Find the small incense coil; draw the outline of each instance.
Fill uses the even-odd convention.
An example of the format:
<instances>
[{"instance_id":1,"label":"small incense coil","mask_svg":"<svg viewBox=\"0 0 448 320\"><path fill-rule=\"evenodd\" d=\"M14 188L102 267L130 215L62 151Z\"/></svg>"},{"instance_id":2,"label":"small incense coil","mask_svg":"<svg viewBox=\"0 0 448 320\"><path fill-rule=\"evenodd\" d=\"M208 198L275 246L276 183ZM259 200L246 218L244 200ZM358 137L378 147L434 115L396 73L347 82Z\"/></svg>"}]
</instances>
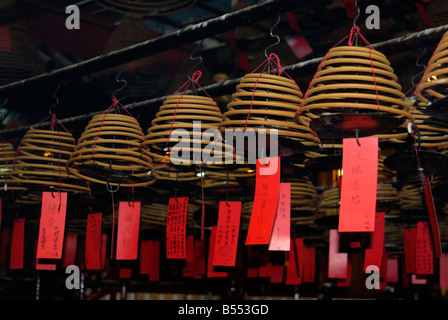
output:
<instances>
[{"instance_id":1,"label":"small incense coil","mask_svg":"<svg viewBox=\"0 0 448 320\"><path fill-rule=\"evenodd\" d=\"M384 183L378 183L377 186L377 203L384 203L397 202L399 201L398 192L396 188L390 183L386 183L382 182Z\"/></svg>"},{"instance_id":2,"label":"small incense coil","mask_svg":"<svg viewBox=\"0 0 448 320\"><path fill-rule=\"evenodd\" d=\"M149 149L149 155L153 158L155 162L162 162L166 163L169 161L174 165L179 166L206 165L210 163L225 164L227 157L233 163L235 157L233 147L225 142L218 131L218 127L222 120L222 115L215 101L212 98L193 95L171 95L166 98L153 120L141 145ZM180 145L182 141L178 142L178 133L188 136L188 143ZM188 154L188 158L184 158L184 153ZM179 151L181 151L182 156L179 156Z\"/></svg>"},{"instance_id":3,"label":"small incense coil","mask_svg":"<svg viewBox=\"0 0 448 320\"><path fill-rule=\"evenodd\" d=\"M400 206L402 210L417 211L424 210L424 197L422 185L420 179L416 178L410 178L405 181L403 186L401 190L400 190L398 194L400 202Z\"/></svg>"},{"instance_id":4,"label":"small incense coil","mask_svg":"<svg viewBox=\"0 0 448 320\"><path fill-rule=\"evenodd\" d=\"M182 166L176 166L172 165L169 156L163 157L163 161L159 156L153 163L153 167L154 173L156 180L183 181L195 181L200 180L200 176L198 176L197 171L193 168Z\"/></svg>"},{"instance_id":5,"label":"small incense coil","mask_svg":"<svg viewBox=\"0 0 448 320\"><path fill-rule=\"evenodd\" d=\"M309 177L304 177L297 179L284 179L283 183L284 182L289 182L291 185L291 197L290 201L291 207L291 211L298 211L302 213L306 211L307 212L315 212L317 204L319 199L319 195L317 191L311 181Z\"/></svg>"},{"instance_id":6,"label":"small incense coil","mask_svg":"<svg viewBox=\"0 0 448 320\"><path fill-rule=\"evenodd\" d=\"M228 111L223 114L225 119L220 125L220 130L223 131L227 129L235 130L239 129L244 130L251 129L257 132L264 129L268 135L272 129L276 129L279 137L287 138L299 142L305 146L317 146L318 139L309 127L308 123L304 124L299 124L295 119L295 113L302 101L302 93L295 81L285 77L276 75L257 73L251 73L245 75L236 88L236 92L232 96L232 100L227 106Z\"/></svg>"},{"instance_id":7,"label":"small incense coil","mask_svg":"<svg viewBox=\"0 0 448 320\"><path fill-rule=\"evenodd\" d=\"M387 58L381 53L372 49L355 46L341 46L330 49L324 58L297 113L296 118L299 123L305 124L324 115L351 113L387 115L412 122L413 118L405 101L405 95L401 92L401 88ZM396 137L391 131L390 136Z\"/></svg>"},{"instance_id":8,"label":"small incense coil","mask_svg":"<svg viewBox=\"0 0 448 320\"><path fill-rule=\"evenodd\" d=\"M153 174L153 170L151 160L148 154L144 148L140 148L140 145L143 140L143 134L136 119L128 115L108 113L94 116L90 121L79 139L75 149L67 163L67 168L76 176L86 181L94 183L113 186L134 187L144 187L152 184L156 181Z\"/></svg>"},{"instance_id":9,"label":"small incense coil","mask_svg":"<svg viewBox=\"0 0 448 320\"><path fill-rule=\"evenodd\" d=\"M333 216L339 214L340 196L340 191L339 187L331 187L324 190L320 195L320 200L317 206L317 210L319 214L326 216Z\"/></svg>"},{"instance_id":10,"label":"small incense coil","mask_svg":"<svg viewBox=\"0 0 448 320\"><path fill-rule=\"evenodd\" d=\"M33 191L27 191L27 189L23 187L19 187L13 186L11 190L18 191L18 196L14 193L15 194L14 198L14 202L17 204L24 205L41 205L42 201L42 193L37 192Z\"/></svg>"},{"instance_id":11,"label":"small incense coil","mask_svg":"<svg viewBox=\"0 0 448 320\"><path fill-rule=\"evenodd\" d=\"M23 186L35 189L46 188L55 189L55 191L74 192L87 192L90 190L84 181L67 171L66 165L75 148L75 141L71 133L63 131L51 130L39 130L32 128L27 131L17 151L13 172L13 176L16 182Z\"/></svg>"},{"instance_id":12,"label":"small incense coil","mask_svg":"<svg viewBox=\"0 0 448 320\"><path fill-rule=\"evenodd\" d=\"M396 173L392 170L388 168L384 165L384 161L386 158L386 156L380 153L378 156L378 172L377 177L378 175L378 181L389 181L393 180L396 175Z\"/></svg>"},{"instance_id":13,"label":"small incense coil","mask_svg":"<svg viewBox=\"0 0 448 320\"><path fill-rule=\"evenodd\" d=\"M446 81L448 73L448 49L448 31L443 36L429 61L426 69L415 91L415 95L419 101L425 105L434 100L446 97L446 93L448 88Z\"/></svg>"}]
</instances>

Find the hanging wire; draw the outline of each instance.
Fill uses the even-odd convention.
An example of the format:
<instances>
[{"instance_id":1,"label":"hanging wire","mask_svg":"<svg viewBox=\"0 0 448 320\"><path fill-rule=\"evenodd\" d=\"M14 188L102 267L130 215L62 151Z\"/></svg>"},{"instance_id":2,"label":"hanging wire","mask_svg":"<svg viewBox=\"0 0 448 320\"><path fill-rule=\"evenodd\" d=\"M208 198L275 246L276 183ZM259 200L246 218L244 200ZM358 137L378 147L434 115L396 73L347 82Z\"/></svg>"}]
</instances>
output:
<instances>
[{"instance_id":1,"label":"hanging wire","mask_svg":"<svg viewBox=\"0 0 448 320\"><path fill-rule=\"evenodd\" d=\"M195 82L191 75L191 72L196 68L203 62L203 59L201 55L194 56L199 49L203 44L203 39L201 39L201 40L194 50L190 53L190 58L192 61L199 60L196 64L191 67L187 72L187 76L188 78L192 83L193 88L194 88Z\"/></svg>"},{"instance_id":2,"label":"hanging wire","mask_svg":"<svg viewBox=\"0 0 448 320\"><path fill-rule=\"evenodd\" d=\"M126 68L126 64L125 63L121 71L116 75L116 79L115 79L117 83L123 83L123 85L113 92L112 92L111 96L111 100L114 101L114 97L115 99L117 93L122 90L126 87L128 83L127 82L125 79L120 79L121 75L122 75ZM127 97L125 96L120 99L116 99L118 100L119 103Z\"/></svg>"},{"instance_id":3,"label":"hanging wire","mask_svg":"<svg viewBox=\"0 0 448 320\"><path fill-rule=\"evenodd\" d=\"M426 69L426 65L420 62L420 61L425 54L426 54L427 48L424 48L423 52L420 54L416 61L416 66L419 67L423 68L424 69L420 72L416 74L412 77L411 81L413 88L416 88L418 84L415 81L416 78L420 76L424 73Z\"/></svg>"},{"instance_id":4,"label":"hanging wire","mask_svg":"<svg viewBox=\"0 0 448 320\"><path fill-rule=\"evenodd\" d=\"M277 19L273 26L271 27L270 31L270 35L272 38L276 38L276 42L272 44L265 48L264 52L266 59L269 59L268 50L269 49L279 44L281 40L278 34L274 34L273 32L274 28L276 28L280 21L281 16L279 13L277 16Z\"/></svg>"},{"instance_id":5,"label":"hanging wire","mask_svg":"<svg viewBox=\"0 0 448 320\"><path fill-rule=\"evenodd\" d=\"M0 108L2 108L7 104L8 100L8 98L6 98L4 102L0 105Z\"/></svg>"}]
</instances>

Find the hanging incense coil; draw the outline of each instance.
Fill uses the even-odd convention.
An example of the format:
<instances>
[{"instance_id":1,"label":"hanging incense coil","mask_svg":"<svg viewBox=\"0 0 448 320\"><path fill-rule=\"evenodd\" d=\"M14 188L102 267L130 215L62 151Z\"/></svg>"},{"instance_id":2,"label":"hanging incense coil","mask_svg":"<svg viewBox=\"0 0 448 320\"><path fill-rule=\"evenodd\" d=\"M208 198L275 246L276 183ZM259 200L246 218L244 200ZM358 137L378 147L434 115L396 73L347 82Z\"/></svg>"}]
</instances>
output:
<instances>
[{"instance_id":1,"label":"hanging incense coil","mask_svg":"<svg viewBox=\"0 0 448 320\"><path fill-rule=\"evenodd\" d=\"M89 188L85 182L72 174L77 171L67 172L66 165L75 148L75 141L71 133L65 131L49 130L43 130L31 128L27 132L23 138L17 152L13 172L13 176L17 183L30 189L35 189L50 188L51 190L69 192L88 192Z\"/></svg>"},{"instance_id":2,"label":"hanging incense coil","mask_svg":"<svg viewBox=\"0 0 448 320\"><path fill-rule=\"evenodd\" d=\"M97 4L111 11L123 14L130 14L138 16L156 16L169 15L183 11L188 9L194 5L197 0L173 0L151 1L125 0L94 0Z\"/></svg>"},{"instance_id":3,"label":"hanging incense coil","mask_svg":"<svg viewBox=\"0 0 448 320\"><path fill-rule=\"evenodd\" d=\"M223 131L227 129L236 130L240 129L244 131L250 129L259 132L264 129L269 136L271 128L278 130L278 137L283 138L290 139L307 147L316 146L318 142L317 138L309 127L308 123L304 124L300 124L295 121L295 114L299 105L301 104L303 95L295 81L282 76L260 73L251 73L245 75L237 86L236 91L232 96L232 100L227 106L228 111L224 113L224 120L220 125L220 130Z\"/></svg>"},{"instance_id":4,"label":"hanging incense coil","mask_svg":"<svg viewBox=\"0 0 448 320\"><path fill-rule=\"evenodd\" d=\"M2 183L5 191L12 188L16 191L27 191L26 187L20 185L17 180L13 175L14 170L15 156L16 152L11 143L0 143L0 183Z\"/></svg>"},{"instance_id":5,"label":"hanging incense coil","mask_svg":"<svg viewBox=\"0 0 448 320\"><path fill-rule=\"evenodd\" d=\"M396 188L390 183L384 182L382 182L377 184L377 194L376 198L377 200L377 204L393 204L398 202L399 201L398 192Z\"/></svg>"},{"instance_id":6,"label":"hanging incense coil","mask_svg":"<svg viewBox=\"0 0 448 320\"><path fill-rule=\"evenodd\" d=\"M319 199L319 195L317 191L309 177L302 177L304 178L288 179L284 179L283 182L289 182L291 186L291 211L298 211L298 213L302 215L306 212L314 214L315 213L317 204Z\"/></svg>"},{"instance_id":7,"label":"hanging incense coil","mask_svg":"<svg viewBox=\"0 0 448 320\"><path fill-rule=\"evenodd\" d=\"M19 17L19 12L14 1L10 0L1 1L0 8L0 68L1 72L0 77L0 85L4 85L10 83L31 77L38 74L43 73L45 69L39 54L38 49L34 42L33 37L25 19Z\"/></svg>"},{"instance_id":8,"label":"hanging incense coil","mask_svg":"<svg viewBox=\"0 0 448 320\"><path fill-rule=\"evenodd\" d=\"M422 185L422 183L418 177L407 178L402 188L399 192L398 196L400 201L400 206L403 211L412 212L419 212L424 210L424 195Z\"/></svg>"},{"instance_id":9,"label":"hanging incense coil","mask_svg":"<svg viewBox=\"0 0 448 320\"><path fill-rule=\"evenodd\" d=\"M67 163L67 169L81 179L94 183L109 186L138 187L144 187L153 184L155 181L151 160L145 148L140 148L140 145L143 140L143 133L136 119L131 116L120 114L107 113L94 116L90 121L79 139L75 149Z\"/></svg>"},{"instance_id":10,"label":"hanging incense coil","mask_svg":"<svg viewBox=\"0 0 448 320\"><path fill-rule=\"evenodd\" d=\"M318 213L324 216L335 216L339 214L340 196L340 191L339 187L332 187L324 190L320 195L320 200L317 206Z\"/></svg>"},{"instance_id":11,"label":"hanging incense coil","mask_svg":"<svg viewBox=\"0 0 448 320\"><path fill-rule=\"evenodd\" d=\"M387 182L391 181L395 178L396 174L395 172L384 165L384 161L386 158L386 156L380 153L378 156L378 171L377 175L378 179L378 182L384 181Z\"/></svg>"},{"instance_id":12,"label":"hanging incense coil","mask_svg":"<svg viewBox=\"0 0 448 320\"><path fill-rule=\"evenodd\" d=\"M211 164L209 171L218 164L217 168L222 169L226 161L232 163L236 157L232 146L226 143L218 130L218 126L222 120L222 116L218 106L214 100L208 97L193 95L179 95L175 94L167 97L152 121L144 140L140 146L147 147L150 155L156 163L166 163L166 171L174 171L170 164L180 167L190 167L194 165L204 168ZM179 135L188 139L186 144L178 145L178 141ZM163 167L159 167L159 174L162 174Z\"/></svg>"},{"instance_id":13,"label":"hanging incense coil","mask_svg":"<svg viewBox=\"0 0 448 320\"><path fill-rule=\"evenodd\" d=\"M394 133L393 130L407 121L412 121L413 117L410 113L396 76L386 57L381 53L372 49L354 46L339 46L329 50L316 73L299 109L296 116L297 121L305 125L310 123L321 130L324 135L344 137L354 137L357 129L360 136L369 136L379 134L388 134L393 137L397 135L401 136L403 133Z\"/></svg>"}]
</instances>

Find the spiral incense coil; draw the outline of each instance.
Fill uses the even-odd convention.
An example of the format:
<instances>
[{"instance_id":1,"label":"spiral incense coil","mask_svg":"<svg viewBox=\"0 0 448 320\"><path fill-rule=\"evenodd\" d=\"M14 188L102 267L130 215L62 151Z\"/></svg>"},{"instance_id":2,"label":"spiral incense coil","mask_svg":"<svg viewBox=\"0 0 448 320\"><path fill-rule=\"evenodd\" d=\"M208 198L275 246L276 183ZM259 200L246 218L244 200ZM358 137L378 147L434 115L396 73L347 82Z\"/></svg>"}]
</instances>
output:
<instances>
[{"instance_id":1,"label":"spiral incense coil","mask_svg":"<svg viewBox=\"0 0 448 320\"><path fill-rule=\"evenodd\" d=\"M307 176L303 178L295 179L285 179L284 182L289 182L291 186L291 211L315 211L319 199L319 195L317 191L311 181Z\"/></svg>"},{"instance_id":2,"label":"spiral incense coil","mask_svg":"<svg viewBox=\"0 0 448 320\"><path fill-rule=\"evenodd\" d=\"M398 194L400 202L400 206L402 210L406 210L417 211L424 209L424 196L423 191L422 184L419 178L410 178L405 181L403 186L401 190L400 190Z\"/></svg>"},{"instance_id":3,"label":"spiral incense coil","mask_svg":"<svg viewBox=\"0 0 448 320\"><path fill-rule=\"evenodd\" d=\"M318 142L317 138L309 127L308 123L302 125L297 123L295 116L296 111L302 101L302 93L296 83L292 80L281 76L275 75L255 73L251 73L245 75L236 88L236 92L232 96L232 100L227 106L228 111L224 113L224 120L220 125L220 130L230 129L234 130L239 129L243 130L251 129L257 132L261 129L266 129L268 135L270 129L277 129L279 137L289 138L299 142L306 146L315 146Z\"/></svg>"},{"instance_id":4,"label":"spiral incense coil","mask_svg":"<svg viewBox=\"0 0 448 320\"><path fill-rule=\"evenodd\" d=\"M143 134L137 121L131 116L120 114L113 114L109 113L94 116L90 121L79 139L75 149L67 163L67 168L76 176L86 181L94 183L113 186L133 187L142 187L150 185L155 182L151 160L148 154L144 148L140 148L140 145L143 140Z\"/></svg>"},{"instance_id":5,"label":"spiral incense coil","mask_svg":"<svg viewBox=\"0 0 448 320\"><path fill-rule=\"evenodd\" d=\"M446 97L446 92L448 87L446 81L448 73L448 32L446 32L443 36L429 61L426 69L415 91L415 95L420 102L426 105L431 101Z\"/></svg>"},{"instance_id":6,"label":"spiral incense coil","mask_svg":"<svg viewBox=\"0 0 448 320\"><path fill-rule=\"evenodd\" d=\"M377 186L377 197L376 195L377 203L382 203L397 202L399 201L398 192L393 186L392 184L388 183L378 183Z\"/></svg>"},{"instance_id":7,"label":"spiral incense coil","mask_svg":"<svg viewBox=\"0 0 448 320\"><path fill-rule=\"evenodd\" d=\"M57 191L74 192L87 192L89 189L84 181L69 173L66 168L69 159L75 148L75 141L73 137L70 133L64 131L48 130L38 130L31 127L22 139L21 144L18 149L14 167L13 176L17 183L30 188L41 188L46 187L53 188Z\"/></svg>"},{"instance_id":8,"label":"spiral incense coil","mask_svg":"<svg viewBox=\"0 0 448 320\"><path fill-rule=\"evenodd\" d=\"M397 83L397 78L386 57L378 51L362 47L352 46L341 46L330 49L324 58L298 111L296 118L300 123L305 124L324 115L354 113L360 113L384 115L406 120L414 120L409 112L409 108L405 101L405 96L401 91L401 86Z\"/></svg>"},{"instance_id":9,"label":"spiral incense coil","mask_svg":"<svg viewBox=\"0 0 448 320\"><path fill-rule=\"evenodd\" d=\"M324 190L320 195L320 200L317 206L317 212L325 216L332 216L337 215L339 214L340 196L340 191L339 187L332 187Z\"/></svg>"},{"instance_id":10,"label":"spiral incense coil","mask_svg":"<svg viewBox=\"0 0 448 320\"><path fill-rule=\"evenodd\" d=\"M232 146L225 143L218 130L218 126L222 120L222 116L216 103L211 98L193 95L171 95L166 98L153 120L146 136L142 143L142 147L148 147L150 156L157 162L166 161L168 156L172 163L181 166L190 166L194 164L199 165L205 160L206 164L214 161L224 164L227 155L232 160L234 156L234 151ZM182 135L188 135L188 143L179 147L176 152L176 146L179 141L175 130L181 130ZM182 159L184 152L189 154L188 159ZM206 151L211 158L204 159ZM182 156L177 155L181 150Z\"/></svg>"},{"instance_id":11,"label":"spiral incense coil","mask_svg":"<svg viewBox=\"0 0 448 320\"><path fill-rule=\"evenodd\" d=\"M378 157L378 174L377 172L378 181L391 181L396 176L395 172L390 169L384 165L384 161L386 158L386 156L382 154L379 154Z\"/></svg>"}]
</instances>

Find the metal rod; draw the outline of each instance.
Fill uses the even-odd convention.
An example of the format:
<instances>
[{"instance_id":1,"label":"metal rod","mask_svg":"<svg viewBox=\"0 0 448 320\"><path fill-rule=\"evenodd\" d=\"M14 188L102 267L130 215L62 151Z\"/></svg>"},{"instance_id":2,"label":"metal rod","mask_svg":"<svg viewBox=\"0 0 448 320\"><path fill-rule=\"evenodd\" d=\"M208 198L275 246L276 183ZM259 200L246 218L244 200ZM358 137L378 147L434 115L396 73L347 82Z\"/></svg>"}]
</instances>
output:
<instances>
[{"instance_id":1,"label":"metal rod","mask_svg":"<svg viewBox=\"0 0 448 320\"><path fill-rule=\"evenodd\" d=\"M373 48L389 55L396 54L409 50L413 50L420 46L425 46L437 44L440 40L442 36L448 29L448 25L436 27L378 43L372 45ZM283 67L283 70L288 73L291 77L302 76L315 72L318 65L324 57L320 57ZM241 78L236 78L203 87L202 89L212 96L218 96L228 94L234 91L235 87L240 82ZM143 108L159 107L168 96L161 96L156 98L150 99L143 101L131 103L123 106L129 111L136 110ZM0 135L4 138L17 136L26 132L30 127L39 128L48 126L50 122L43 122L38 124L23 126L11 129L1 130ZM66 118L58 120L64 125L90 120L95 115L101 114L103 110ZM17 82L12 84L0 87L0 92L8 90L7 86L21 87ZM31 80L22 80L19 83L28 81ZM189 91L185 94L193 93ZM199 89L199 93L203 90Z\"/></svg>"},{"instance_id":2,"label":"metal rod","mask_svg":"<svg viewBox=\"0 0 448 320\"><path fill-rule=\"evenodd\" d=\"M2 95L38 85L50 85L54 82L59 82L73 78L82 76L105 70L116 66L176 48L203 39L263 20L270 17L293 10L300 6L309 2L308 0L267 0L259 4L257 4L198 23L189 25L175 32L152 39L118 50L99 56L65 67L5 85L0 87L0 92ZM314 2L319 2L323 0L314 0Z\"/></svg>"}]
</instances>

